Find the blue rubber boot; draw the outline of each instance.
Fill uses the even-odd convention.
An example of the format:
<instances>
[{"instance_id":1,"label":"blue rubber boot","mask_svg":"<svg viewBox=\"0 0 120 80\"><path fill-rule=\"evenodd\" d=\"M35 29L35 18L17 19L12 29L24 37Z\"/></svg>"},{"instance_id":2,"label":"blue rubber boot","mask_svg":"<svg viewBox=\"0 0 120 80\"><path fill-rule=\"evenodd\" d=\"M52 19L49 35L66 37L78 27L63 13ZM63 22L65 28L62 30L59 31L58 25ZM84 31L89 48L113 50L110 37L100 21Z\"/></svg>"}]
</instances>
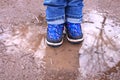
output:
<instances>
[{"instance_id":1,"label":"blue rubber boot","mask_svg":"<svg viewBox=\"0 0 120 80\"><path fill-rule=\"evenodd\" d=\"M46 39L47 44L51 46L56 46L54 47L59 46L63 43L63 36L64 24L48 24L47 33L47 41Z\"/></svg>"},{"instance_id":2,"label":"blue rubber boot","mask_svg":"<svg viewBox=\"0 0 120 80\"><path fill-rule=\"evenodd\" d=\"M79 23L71 23L67 22L66 25L67 38L69 42L75 43L79 43L83 41L83 35L81 27L81 24Z\"/></svg>"}]
</instances>

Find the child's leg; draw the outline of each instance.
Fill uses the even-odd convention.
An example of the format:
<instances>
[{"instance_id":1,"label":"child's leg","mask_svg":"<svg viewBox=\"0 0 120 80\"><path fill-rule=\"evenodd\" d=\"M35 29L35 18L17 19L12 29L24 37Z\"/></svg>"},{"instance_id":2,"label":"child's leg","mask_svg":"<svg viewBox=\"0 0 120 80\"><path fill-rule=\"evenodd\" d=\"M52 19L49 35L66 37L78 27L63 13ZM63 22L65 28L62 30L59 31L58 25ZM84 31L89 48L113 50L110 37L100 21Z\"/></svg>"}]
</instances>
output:
<instances>
[{"instance_id":1,"label":"child's leg","mask_svg":"<svg viewBox=\"0 0 120 80\"><path fill-rule=\"evenodd\" d=\"M80 24L82 20L82 12L83 4L83 0L67 0L66 14L65 12L66 16L66 25L67 37L68 41L75 43L77 43L83 41L83 36L81 26L81 24Z\"/></svg>"},{"instance_id":2,"label":"child's leg","mask_svg":"<svg viewBox=\"0 0 120 80\"><path fill-rule=\"evenodd\" d=\"M53 46L58 46L62 44L63 42L63 38L62 40L64 26L65 18L65 12L66 0L45 0L44 2L44 6L45 4L47 6L46 13L46 19L48 24L47 33L47 40L46 41L48 45Z\"/></svg>"},{"instance_id":3,"label":"child's leg","mask_svg":"<svg viewBox=\"0 0 120 80\"><path fill-rule=\"evenodd\" d=\"M82 19L82 14L83 4L83 0L67 0L66 14L66 18L67 22L76 23L81 23Z\"/></svg>"},{"instance_id":4,"label":"child's leg","mask_svg":"<svg viewBox=\"0 0 120 80\"><path fill-rule=\"evenodd\" d=\"M46 12L46 19L48 24L63 24L65 21L65 12L66 0L44 0L44 5L48 6L47 7Z\"/></svg>"}]
</instances>

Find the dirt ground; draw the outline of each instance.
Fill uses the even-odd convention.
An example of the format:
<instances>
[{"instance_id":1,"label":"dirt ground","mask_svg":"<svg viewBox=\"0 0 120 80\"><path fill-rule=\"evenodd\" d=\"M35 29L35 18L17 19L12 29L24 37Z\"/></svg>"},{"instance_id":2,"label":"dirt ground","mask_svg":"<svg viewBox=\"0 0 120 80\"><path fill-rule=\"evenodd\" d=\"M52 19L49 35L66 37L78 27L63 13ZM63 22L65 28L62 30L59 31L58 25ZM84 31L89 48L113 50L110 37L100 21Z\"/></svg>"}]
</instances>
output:
<instances>
[{"instance_id":1,"label":"dirt ground","mask_svg":"<svg viewBox=\"0 0 120 80\"><path fill-rule=\"evenodd\" d=\"M45 38L47 25L45 19L45 8L43 5L43 1L41 0L0 0L0 80L120 80L120 24L120 1L118 0L84 0L85 5L83 11L84 16L83 17L82 27L84 35L84 39L83 43L79 44L72 44L68 42L65 38L62 46L55 48L50 47L46 45Z\"/></svg>"}]
</instances>

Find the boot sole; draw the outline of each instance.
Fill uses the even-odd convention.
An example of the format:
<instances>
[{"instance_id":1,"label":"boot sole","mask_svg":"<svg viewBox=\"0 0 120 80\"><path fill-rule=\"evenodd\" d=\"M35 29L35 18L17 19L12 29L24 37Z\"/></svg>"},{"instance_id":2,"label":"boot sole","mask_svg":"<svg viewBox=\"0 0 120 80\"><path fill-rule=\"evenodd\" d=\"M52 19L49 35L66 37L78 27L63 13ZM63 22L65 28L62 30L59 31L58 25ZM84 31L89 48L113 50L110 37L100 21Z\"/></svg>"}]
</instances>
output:
<instances>
[{"instance_id":1,"label":"boot sole","mask_svg":"<svg viewBox=\"0 0 120 80\"><path fill-rule=\"evenodd\" d=\"M72 43L80 43L84 40L83 37L80 39L72 39L67 36L67 40Z\"/></svg>"},{"instance_id":2,"label":"boot sole","mask_svg":"<svg viewBox=\"0 0 120 80\"><path fill-rule=\"evenodd\" d=\"M46 41L47 45L54 47L58 47L62 45L63 41L62 39L62 41L58 43L54 43L47 41L47 38Z\"/></svg>"}]
</instances>

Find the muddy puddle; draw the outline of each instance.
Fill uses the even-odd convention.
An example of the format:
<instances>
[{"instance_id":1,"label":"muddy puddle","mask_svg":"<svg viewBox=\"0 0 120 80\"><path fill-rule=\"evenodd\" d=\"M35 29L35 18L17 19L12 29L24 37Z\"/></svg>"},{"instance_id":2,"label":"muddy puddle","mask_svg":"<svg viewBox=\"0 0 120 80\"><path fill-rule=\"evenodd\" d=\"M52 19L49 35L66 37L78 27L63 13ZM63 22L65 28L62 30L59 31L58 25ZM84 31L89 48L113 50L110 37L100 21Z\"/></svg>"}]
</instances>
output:
<instances>
[{"instance_id":1,"label":"muddy puddle","mask_svg":"<svg viewBox=\"0 0 120 80\"><path fill-rule=\"evenodd\" d=\"M99 12L95 9L85 10L83 19L82 28L84 35L84 39L83 43L79 44L72 44L67 41L64 37L64 42L62 46L55 48L54 48L47 46L45 41L46 31L47 26L45 20L45 16L44 11L45 9L42 5L40 8L39 4L43 5L42 4L43 1L34 0L36 1L31 0L31 1L27 0L23 1L24 0L7 0L9 1L3 0L0 4L0 13L2 14L0 17L0 80L120 80L120 40L120 22L116 22L116 20L110 17L109 17L108 13L105 13ZM9 15L13 12L13 15ZM19 10L17 11L14 10Z\"/></svg>"},{"instance_id":2,"label":"muddy puddle","mask_svg":"<svg viewBox=\"0 0 120 80\"><path fill-rule=\"evenodd\" d=\"M120 78L119 76L113 77L115 76L110 76L113 74L118 75L120 74L119 72L120 66L118 66L120 61L119 56L120 58L120 42L119 44L120 36L120 24L114 23L114 21L108 18L107 19L107 15L99 13L96 11L91 11L85 15L84 18L83 25L84 37L85 39L82 46L79 51L80 55L79 60L80 67L79 69L81 74L79 79L78 80L97 80L119 80ZM117 71L118 72L114 72L113 68Z\"/></svg>"}]
</instances>

